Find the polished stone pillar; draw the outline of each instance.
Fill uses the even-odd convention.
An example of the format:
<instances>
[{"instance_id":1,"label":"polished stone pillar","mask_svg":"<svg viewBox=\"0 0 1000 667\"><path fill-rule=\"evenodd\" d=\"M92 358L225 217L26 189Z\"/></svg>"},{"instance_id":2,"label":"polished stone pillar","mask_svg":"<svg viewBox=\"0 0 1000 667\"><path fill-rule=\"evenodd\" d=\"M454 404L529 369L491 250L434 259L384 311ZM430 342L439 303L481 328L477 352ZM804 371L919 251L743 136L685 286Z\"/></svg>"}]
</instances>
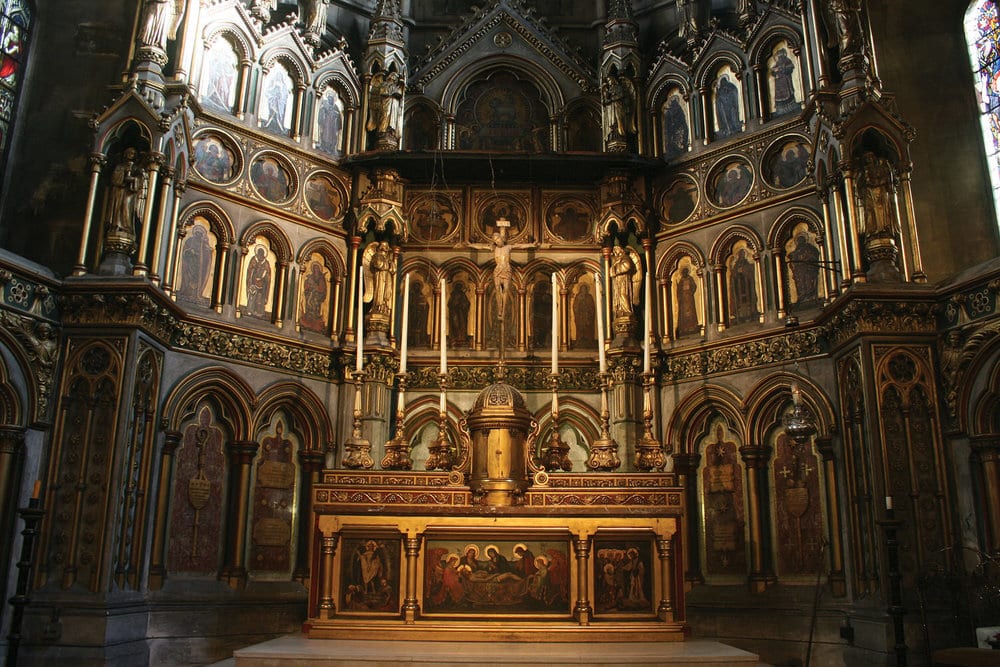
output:
<instances>
[{"instance_id":1,"label":"polished stone pillar","mask_svg":"<svg viewBox=\"0 0 1000 667\"><path fill-rule=\"evenodd\" d=\"M230 459L229 498L226 544L226 564L220 576L231 588L242 589L247 582L246 553L247 518L250 513L249 501L251 490L250 486L252 462L259 449L259 444L254 441L232 441L228 446Z\"/></svg>"}]
</instances>

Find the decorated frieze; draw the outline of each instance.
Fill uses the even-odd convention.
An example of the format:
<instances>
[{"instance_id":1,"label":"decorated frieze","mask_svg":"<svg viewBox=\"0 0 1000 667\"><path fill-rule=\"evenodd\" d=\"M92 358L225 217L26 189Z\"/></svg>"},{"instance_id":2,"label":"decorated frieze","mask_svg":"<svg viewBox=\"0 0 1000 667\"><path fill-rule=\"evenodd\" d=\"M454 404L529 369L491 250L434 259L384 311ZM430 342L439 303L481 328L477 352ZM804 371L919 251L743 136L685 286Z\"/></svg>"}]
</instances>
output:
<instances>
[{"instance_id":1,"label":"decorated frieze","mask_svg":"<svg viewBox=\"0 0 1000 667\"><path fill-rule=\"evenodd\" d=\"M450 365L448 376L448 388L454 390L479 390L500 380L500 369L496 364L489 365ZM504 367L504 381L526 391L540 390L551 391L551 374L548 366L524 366L509 364ZM599 378L593 368L577 368L562 366L558 375L558 389L563 390L588 391L597 392L600 386ZM439 378L437 365L417 368L409 373L408 388L422 390L439 388Z\"/></svg>"},{"instance_id":2,"label":"decorated frieze","mask_svg":"<svg viewBox=\"0 0 1000 667\"><path fill-rule=\"evenodd\" d=\"M667 355L663 379L676 381L698 377L762 367L822 354L827 350L822 330L813 328L740 342L708 349L695 350L676 355Z\"/></svg>"}]
</instances>

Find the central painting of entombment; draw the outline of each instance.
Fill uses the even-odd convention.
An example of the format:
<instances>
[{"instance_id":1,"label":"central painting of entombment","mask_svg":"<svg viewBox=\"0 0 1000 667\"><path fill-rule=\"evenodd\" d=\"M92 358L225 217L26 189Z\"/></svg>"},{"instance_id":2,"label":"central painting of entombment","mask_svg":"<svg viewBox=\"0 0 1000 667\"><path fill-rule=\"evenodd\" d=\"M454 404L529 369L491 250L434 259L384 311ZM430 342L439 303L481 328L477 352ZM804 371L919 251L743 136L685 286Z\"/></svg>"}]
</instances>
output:
<instances>
[{"instance_id":1,"label":"central painting of entombment","mask_svg":"<svg viewBox=\"0 0 1000 667\"><path fill-rule=\"evenodd\" d=\"M424 586L424 613L469 613L477 615L487 613L530 613L549 612L569 615L570 561L568 541L510 540L480 540L428 539Z\"/></svg>"}]
</instances>

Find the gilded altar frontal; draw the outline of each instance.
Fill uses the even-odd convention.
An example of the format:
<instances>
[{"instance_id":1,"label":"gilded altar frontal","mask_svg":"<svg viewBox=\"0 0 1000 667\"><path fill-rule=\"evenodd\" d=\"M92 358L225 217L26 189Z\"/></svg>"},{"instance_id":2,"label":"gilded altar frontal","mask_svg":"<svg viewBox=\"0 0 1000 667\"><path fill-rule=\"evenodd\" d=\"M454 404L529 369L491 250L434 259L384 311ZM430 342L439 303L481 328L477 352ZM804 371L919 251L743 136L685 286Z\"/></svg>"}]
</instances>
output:
<instances>
[{"instance_id":1,"label":"gilded altar frontal","mask_svg":"<svg viewBox=\"0 0 1000 667\"><path fill-rule=\"evenodd\" d=\"M280 648L286 664L390 664L403 658L471 664L679 664L699 654L711 665L835 666L973 664L1000 647L1000 205L1000 8L994 0L883 2L856 0L96 0L86 3L0 0L0 562L0 646L7 665L261 666Z\"/></svg>"}]
</instances>

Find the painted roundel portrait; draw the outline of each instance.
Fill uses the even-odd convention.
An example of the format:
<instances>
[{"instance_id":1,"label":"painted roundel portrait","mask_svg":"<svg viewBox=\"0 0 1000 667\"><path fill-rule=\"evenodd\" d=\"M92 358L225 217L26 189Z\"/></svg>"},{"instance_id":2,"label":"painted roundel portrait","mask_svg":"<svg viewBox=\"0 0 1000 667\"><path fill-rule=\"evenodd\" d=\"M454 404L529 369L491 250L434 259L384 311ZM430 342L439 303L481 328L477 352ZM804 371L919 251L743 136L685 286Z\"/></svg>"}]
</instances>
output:
<instances>
[{"instance_id":1,"label":"painted roundel portrait","mask_svg":"<svg viewBox=\"0 0 1000 667\"><path fill-rule=\"evenodd\" d=\"M335 221L343 216L344 206L344 195L332 177L326 174L315 174L308 179L305 184L305 198L310 210L316 217L329 222Z\"/></svg>"},{"instance_id":2,"label":"painted roundel portrait","mask_svg":"<svg viewBox=\"0 0 1000 667\"><path fill-rule=\"evenodd\" d=\"M694 179L686 175L682 175L672 181L662 195L660 209L661 219L670 224L679 224L688 220L692 215L697 207L700 195Z\"/></svg>"},{"instance_id":3,"label":"painted roundel portrait","mask_svg":"<svg viewBox=\"0 0 1000 667\"><path fill-rule=\"evenodd\" d=\"M715 170L709 180L711 197L714 204L723 208L735 206L744 200L752 187L754 176L752 168L746 160L741 158L735 158L725 162Z\"/></svg>"},{"instance_id":4,"label":"painted roundel portrait","mask_svg":"<svg viewBox=\"0 0 1000 667\"><path fill-rule=\"evenodd\" d=\"M591 222L595 216L592 206L582 198L576 197L562 197L549 206L545 218L549 232L560 239L570 242L585 242L591 238Z\"/></svg>"},{"instance_id":5,"label":"painted roundel portrait","mask_svg":"<svg viewBox=\"0 0 1000 667\"><path fill-rule=\"evenodd\" d=\"M256 158L250 166L250 179L255 189L262 197L271 202L278 202L286 200L290 197L293 191L293 183L290 169L272 155L264 155Z\"/></svg>"},{"instance_id":6,"label":"painted roundel portrait","mask_svg":"<svg viewBox=\"0 0 1000 667\"><path fill-rule=\"evenodd\" d=\"M527 217L526 197L519 197L509 194L490 195L478 207L478 217L481 236L488 240L492 238L493 233L498 232L502 226L507 228L507 235L509 239L517 238L525 229Z\"/></svg>"},{"instance_id":7,"label":"painted roundel portrait","mask_svg":"<svg viewBox=\"0 0 1000 667\"><path fill-rule=\"evenodd\" d=\"M444 194L437 193L418 195L411 203L408 215L410 230L415 238L425 242L434 242L443 241L450 237L457 227L458 220L457 207L452 198Z\"/></svg>"},{"instance_id":8,"label":"painted roundel portrait","mask_svg":"<svg viewBox=\"0 0 1000 667\"><path fill-rule=\"evenodd\" d=\"M804 142L796 138L788 141L781 141L768 152L765 161L766 178L770 186L781 189L791 188L803 182L807 176L807 165L809 157L809 148Z\"/></svg>"},{"instance_id":9,"label":"painted roundel portrait","mask_svg":"<svg viewBox=\"0 0 1000 667\"><path fill-rule=\"evenodd\" d=\"M238 154L222 136L213 133L209 133L198 136L194 142L194 165L197 172L205 179L214 183L225 183L233 180L239 170Z\"/></svg>"}]
</instances>

